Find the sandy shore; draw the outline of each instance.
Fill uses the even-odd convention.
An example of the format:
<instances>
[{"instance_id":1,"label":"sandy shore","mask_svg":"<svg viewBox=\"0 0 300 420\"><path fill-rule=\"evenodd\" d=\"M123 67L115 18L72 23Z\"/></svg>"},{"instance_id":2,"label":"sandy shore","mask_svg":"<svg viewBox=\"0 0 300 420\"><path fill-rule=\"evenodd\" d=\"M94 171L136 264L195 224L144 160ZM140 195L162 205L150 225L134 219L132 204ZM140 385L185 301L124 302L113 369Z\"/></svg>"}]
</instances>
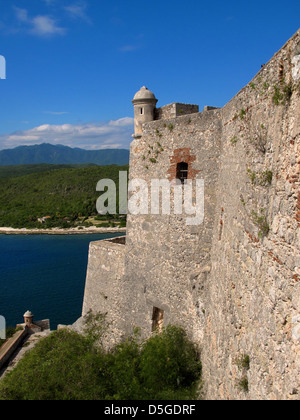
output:
<instances>
[{"instance_id":1,"label":"sandy shore","mask_svg":"<svg viewBox=\"0 0 300 420\"><path fill-rule=\"evenodd\" d=\"M91 226L87 228L85 227L81 228L75 227L77 228L63 229L56 228L50 229L27 229L25 228L21 229L17 229L4 227L0 227L0 234L13 235L32 235L37 234L60 235L84 234L91 234L114 233L122 233L126 232L126 228L117 228L119 227L111 228L99 228Z\"/></svg>"}]
</instances>

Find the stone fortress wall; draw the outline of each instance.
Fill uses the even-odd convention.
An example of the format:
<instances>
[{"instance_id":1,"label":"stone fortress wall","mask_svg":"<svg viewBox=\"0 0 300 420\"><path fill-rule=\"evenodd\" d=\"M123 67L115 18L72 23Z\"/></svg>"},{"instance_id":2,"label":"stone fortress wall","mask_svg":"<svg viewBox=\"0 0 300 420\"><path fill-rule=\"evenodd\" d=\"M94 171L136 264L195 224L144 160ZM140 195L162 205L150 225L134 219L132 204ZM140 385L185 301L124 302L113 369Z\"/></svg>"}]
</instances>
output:
<instances>
[{"instance_id":1,"label":"stone fortress wall","mask_svg":"<svg viewBox=\"0 0 300 420\"><path fill-rule=\"evenodd\" d=\"M109 344L113 345L121 340L123 333L119 327L122 317L122 303L123 295L119 292L122 288L122 279L124 274L125 260L125 238L120 237L109 240L98 241L90 243L89 252L87 278L85 287L83 307L82 315L86 315L90 310L94 313L100 312L107 315L106 321L110 324L109 340ZM78 324L81 325L80 319Z\"/></svg>"},{"instance_id":2,"label":"stone fortress wall","mask_svg":"<svg viewBox=\"0 0 300 420\"><path fill-rule=\"evenodd\" d=\"M199 346L202 356L205 398L210 399L299 399L300 387L300 282L300 193L299 184L300 162L300 30L287 43L261 70L249 84L221 109L207 107L200 114L196 105L172 104L157 109L155 96L143 87L134 99L136 134L131 146L129 179L143 179L151 190L151 179L167 179L171 181L177 177L178 163L188 163L188 180L204 179L204 221L199 225L186 225L187 214L148 214L128 215L126 245L105 241L91 244L83 314L91 310L107 313L111 326L110 345L132 331L135 326L140 326L143 336L149 336L154 328L170 323L182 325Z\"/></svg>"},{"instance_id":3,"label":"stone fortress wall","mask_svg":"<svg viewBox=\"0 0 300 420\"><path fill-rule=\"evenodd\" d=\"M299 206L300 187L299 183L300 165L300 70L299 66L300 42L300 30L273 58L243 90L222 109L222 143L220 157L217 201L213 245L211 257L212 269L206 292L206 326L203 350L204 373L207 383L208 397L266 399L299 399L300 387L299 318L300 312L300 229ZM248 381L249 391L246 395L235 385L244 379ZM249 369L243 369L238 362L244 355L249 356L250 362Z\"/></svg>"}]
</instances>

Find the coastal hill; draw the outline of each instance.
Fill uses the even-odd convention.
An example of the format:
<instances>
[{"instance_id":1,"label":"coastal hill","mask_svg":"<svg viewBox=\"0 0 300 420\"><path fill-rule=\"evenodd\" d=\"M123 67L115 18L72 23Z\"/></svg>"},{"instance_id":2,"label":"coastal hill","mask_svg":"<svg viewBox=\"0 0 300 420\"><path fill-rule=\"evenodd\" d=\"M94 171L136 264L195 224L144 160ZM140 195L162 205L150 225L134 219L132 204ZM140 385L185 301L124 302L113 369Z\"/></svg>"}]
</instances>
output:
<instances>
[{"instance_id":1,"label":"coastal hill","mask_svg":"<svg viewBox=\"0 0 300 420\"><path fill-rule=\"evenodd\" d=\"M129 150L123 149L86 150L78 148L72 148L61 145L53 145L44 143L44 144L29 146L22 146L12 149L0 150L0 166L37 164L86 164L91 163L99 165L126 165L129 161Z\"/></svg>"},{"instance_id":2,"label":"coastal hill","mask_svg":"<svg viewBox=\"0 0 300 420\"><path fill-rule=\"evenodd\" d=\"M90 226L105 227L111 226L116 222L124 220L116 215L110 217L98 215L96 208L96 200L102 194L96 191L96 186L99 180L106 178L112 179L116 184L116 188L118 193L119 171L128 171L128 165L121 166L113 165L100 166L96 165L57 165L42 164L38 165L4 166L0 167L0 227L49 229L54 228L71 228L79 226ZM111 223L107 226L108 217Z\"/></svg>"}]
</instances>

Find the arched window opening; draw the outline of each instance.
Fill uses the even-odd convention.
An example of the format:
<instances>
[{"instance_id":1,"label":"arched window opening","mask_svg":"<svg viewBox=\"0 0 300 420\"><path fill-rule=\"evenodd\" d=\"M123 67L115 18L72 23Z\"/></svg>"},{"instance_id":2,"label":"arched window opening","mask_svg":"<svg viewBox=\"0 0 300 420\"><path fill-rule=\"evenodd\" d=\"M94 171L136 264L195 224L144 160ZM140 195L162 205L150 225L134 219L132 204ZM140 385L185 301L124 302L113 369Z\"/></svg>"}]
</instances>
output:
<instances>
[{"instance_id":1,"label":"arched window opening","mask_svg":"<svg viewBox=\"0 0 300 420\"><path fill-rule=\"evenodd\" d=\"M185 162L180 162L182 163L178 163L177 168L177 179L179 179L183 185L186 179L188 179L188 164Z\"/></svg>"}]
</instances>

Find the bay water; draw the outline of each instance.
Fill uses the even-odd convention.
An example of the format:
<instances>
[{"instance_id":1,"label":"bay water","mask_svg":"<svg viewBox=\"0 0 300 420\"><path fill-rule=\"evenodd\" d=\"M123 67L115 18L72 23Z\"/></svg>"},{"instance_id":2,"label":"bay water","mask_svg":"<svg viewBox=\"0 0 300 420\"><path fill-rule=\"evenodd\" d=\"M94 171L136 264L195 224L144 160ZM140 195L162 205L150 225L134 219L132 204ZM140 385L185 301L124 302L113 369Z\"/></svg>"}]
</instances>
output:
<instances>
[{"instance_id":1,"label":"bay water","mask_svg":"<svg viewBox=\"0 0 300 420\"><path fill-rule=\"evenodd\" d=\"M88 259L89 242L122 236L119 232L103 234L57 235L0 235L0 315L5 317L7 326L13 326L23 322L23 314L28 310L33 312L35 320L50 319L51 330L56 330L58 324L73 324L81 315Z\"/></svg>"}]
</instances>

